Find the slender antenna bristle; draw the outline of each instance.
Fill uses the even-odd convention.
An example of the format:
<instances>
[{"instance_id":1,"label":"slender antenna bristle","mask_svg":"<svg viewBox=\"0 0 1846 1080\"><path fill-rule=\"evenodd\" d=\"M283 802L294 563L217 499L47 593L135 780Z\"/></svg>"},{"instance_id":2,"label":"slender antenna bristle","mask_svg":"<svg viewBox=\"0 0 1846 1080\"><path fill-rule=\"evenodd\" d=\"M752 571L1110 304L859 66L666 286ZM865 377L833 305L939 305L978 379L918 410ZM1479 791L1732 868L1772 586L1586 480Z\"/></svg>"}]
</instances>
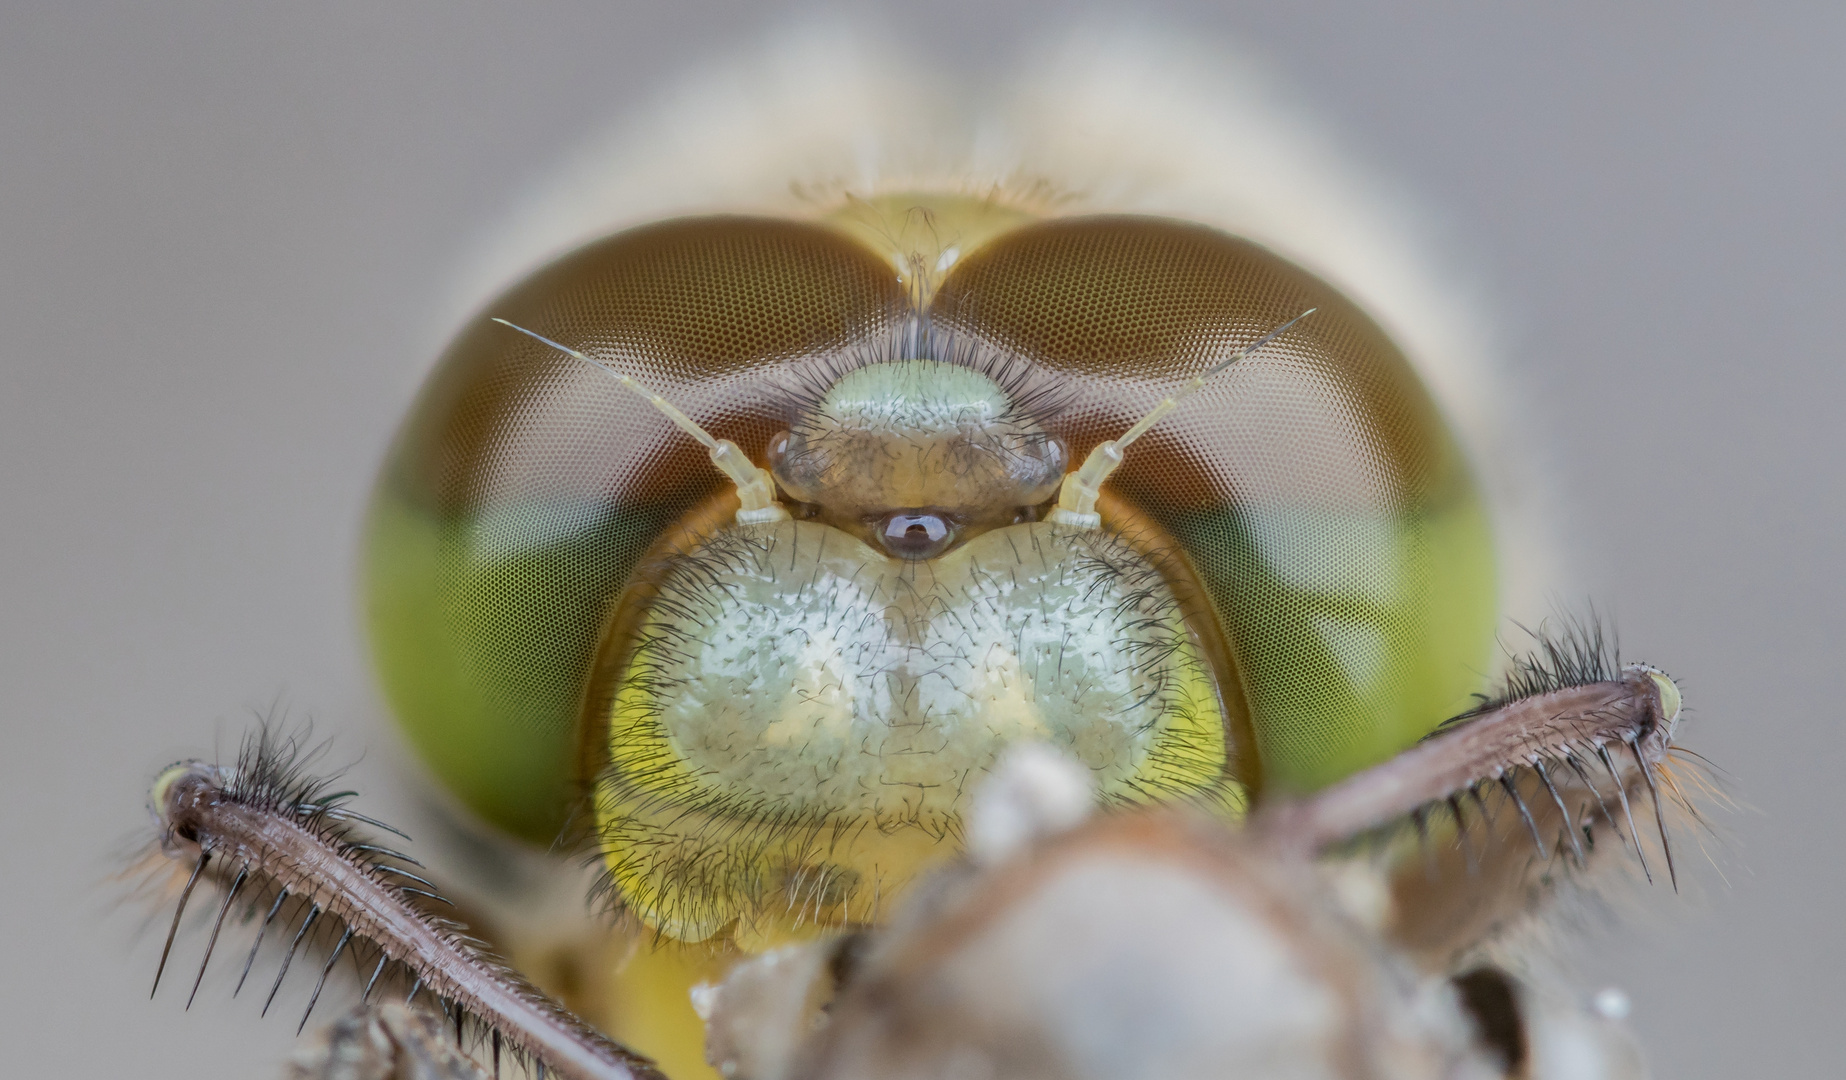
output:
<instances>
[{"instance_id":1,"label":"slender antenna bristle","mask_svg":"<svg viewBox=\"0 0 1846 1080\"><path fill-rule=\"evenodd\" d=\"M649 403L690 436L710 450L718 449L718 440L664 398L613 366L545 336L499 317L493 317L491 321L498 323L534 339L556 350L607 372L621 385Z\"/></svg>"},{"instance_id":2,"label":"slender antenna bristle","mask_svg":"<svg viewBox=\"0 0 1846 1080\"><path fill-rule=\"evenodd\" d=\"M1318 309L1310 308L1195 376L1177 390L1165 397L1117 438L1104 441L1093 448L1078 469L1066 475L1059 490L1057 505L1048 517L1050 521L1087 528L1100 526L1100 516L1095 512L1101 486L1123 462L1126 449L1178 407L1179 403L1206 386L1213 375L1263 348Z\"/></svg>"},{"instance_id":3,"label":"slender antenna bristle","mask_svg":"<svg viewBox=\"0 0 1846 1080\"><path fill-rule=\"evenodd\" d=\"M610 365L502 318L492 320L530 337L572 357L600 368L614 377L620 384L645 400L688 435L708 449L711 463L735 485L740 502L737 520L741 523L766 523L788 519L790 515L777 501L775 482L769 472L755 465L735 443L715 437L666 399Z\"/></svg>"}]
</instances>

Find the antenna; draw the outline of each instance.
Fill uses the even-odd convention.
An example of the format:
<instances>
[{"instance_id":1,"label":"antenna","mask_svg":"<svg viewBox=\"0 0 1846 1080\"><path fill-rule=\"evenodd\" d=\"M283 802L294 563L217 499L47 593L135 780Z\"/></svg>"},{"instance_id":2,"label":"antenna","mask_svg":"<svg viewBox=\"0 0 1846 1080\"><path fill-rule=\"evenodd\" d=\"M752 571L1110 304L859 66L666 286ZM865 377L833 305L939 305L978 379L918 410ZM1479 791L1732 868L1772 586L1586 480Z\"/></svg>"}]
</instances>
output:
<instances>
[{"instance_id":1,"label":"antenna","mask_svg":"<svg viewBox=\"0 0 1846 1080\"><path fill-rule=\"evenodd\" d=\"M1214 375L1261 349L1317 310L1310 308L1198 374L1181 388L1161 401L1119 438L1103 442L1093 449L1078 470L1066 476L1060 488L1058 504L1047 517L1047 521L1084 528L1099 528L1102 519L1095 509L1101 486L1122 462L1124 450L1175 409L1180 402L1205 386Z\"/></svg>"},{"instance_id":2,"label":"antenna","mask_svg":"<svg viewBox=\"0 0 1846 1080\"><path fill-rule=\"evenodd\" d=\"M734 484L740 501L737 522L746 524L790 519L789 512L776 500L773 476L749 460L738 445L729 440L717 439L671 403L611 365L502 318L494 317L492 321L513 329L565 354L605 371L623 386L645 400L691 437L708 449L711 462Z\"/></svg>"}]
</instances>

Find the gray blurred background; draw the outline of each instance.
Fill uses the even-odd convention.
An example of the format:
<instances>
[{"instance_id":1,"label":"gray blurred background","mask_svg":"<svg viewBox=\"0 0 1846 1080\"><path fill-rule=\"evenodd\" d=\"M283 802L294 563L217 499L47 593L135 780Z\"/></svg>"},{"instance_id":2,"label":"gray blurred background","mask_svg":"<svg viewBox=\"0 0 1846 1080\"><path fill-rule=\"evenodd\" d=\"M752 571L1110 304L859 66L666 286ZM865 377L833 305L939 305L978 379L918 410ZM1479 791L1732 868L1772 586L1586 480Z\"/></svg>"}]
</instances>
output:
<instances>
[{"instance_id":1,"label":"gray blurred background","mask_svg":"<svg viewBox=\"0 0 1846 1080\"><path fill-rule=\"evenodd\" d=\"M144 790L159 765L240 735L254 708L318 717L377 790L396 753L379 717L356 624L353 573L358 516L384 444L432 357L455 266L523 189L615 113L680 68L787 23L784 9L684 1L677 3L134 4L8 5L0 15L0 620L0 846L0 1028L14 1074L207 1078L269 1075L292 1041L294 1010L264 1020L220 985L186 1014L178 980L147 1002L155 948L97 885L144 822ZM1846 742L1832 688L1842 660L1846 342L1845 9L1568 4L1423 8L1320 1L1285 5L1163 4L1165 23L1183 33L1229 38L1263 59L1349 149L1417 199L1449 260L1496 307L1529 426L1544 433L1581 579L1571 587L1617 618L1627 652L1680 675L1693 713L1683 740L1722 765L1746 811L1723 815L1714 869L1682 834L1689 895L1654 889L1624 922L1573 930L1584 986L1621 985L1661 1077L1837 1075L1836 1018L1846 1000L1838 772ZM1062 18L1051 4L956 0L885 13L917 45L903 60L920 80L1003 57Z\"/></svg>"}]
</instances>

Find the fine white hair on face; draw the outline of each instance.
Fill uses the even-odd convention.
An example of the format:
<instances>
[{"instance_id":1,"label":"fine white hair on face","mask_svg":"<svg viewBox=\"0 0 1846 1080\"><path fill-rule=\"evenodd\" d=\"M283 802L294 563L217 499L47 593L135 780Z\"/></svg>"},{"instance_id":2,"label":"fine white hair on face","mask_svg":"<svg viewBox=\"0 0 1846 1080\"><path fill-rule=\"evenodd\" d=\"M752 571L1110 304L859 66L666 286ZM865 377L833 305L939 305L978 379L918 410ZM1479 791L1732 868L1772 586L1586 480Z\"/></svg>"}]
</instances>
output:
<instances>
[{"instance_id":1,"label":"fine white hair on face","mask_svg":"<svg viewBox=\"0 0 1846 1080\"><path fill-rule=\"evenodd\" d=\"M969 368L932 360L911 360L865 366L847 374L826 393L817 411L820 421L867 430L949 432L963 425L991 425L1010 408L1005 392L990 378Z\"/></svg>"},{"instance_id":2,"label":"fine white hair on face","mask_svg":"<svg viewBox=\"0 0 1846 1080\"><path fill-rule=\"evenodd\" d=\"M990 774L974 791L966 833L966 852L977 864L991 866L1004 862L1031 844L1081 824L1092 811L1095 789L1088 771L1074 759L1043 743L1018 743L1006 749Z\"/></svg>"},{"instance_id":3,"label":"fine white hair on face","mask_svg":"<svg viewBox=\"0 0 1846 1080\"><path fill-rule=\"evenodd\" d=\"M1520 619L1542 619L1558 581L1550 510L1517 418L1502 411L1491 337L1469 285L1437 270L1422 248L1416 216L1377 179L1339 153L1313 120L1293 108L1259 61L1230 47L1111 23L1094 23L991 72L921 80L893 73L896 38L822 24L794 30L757 47L699 67L586 146L487 238L463 275L446 327L511 281L585 241L646 222L699 213L742 213L814 218L852 198L908 191L993 194L1047 216L1117 212L1165 216L1212 226L1259 242L1327 280L1366 310L1404 350L1450 421L1481 480L1498 535L1503 614Z\"/></svg>"}]
</instances>

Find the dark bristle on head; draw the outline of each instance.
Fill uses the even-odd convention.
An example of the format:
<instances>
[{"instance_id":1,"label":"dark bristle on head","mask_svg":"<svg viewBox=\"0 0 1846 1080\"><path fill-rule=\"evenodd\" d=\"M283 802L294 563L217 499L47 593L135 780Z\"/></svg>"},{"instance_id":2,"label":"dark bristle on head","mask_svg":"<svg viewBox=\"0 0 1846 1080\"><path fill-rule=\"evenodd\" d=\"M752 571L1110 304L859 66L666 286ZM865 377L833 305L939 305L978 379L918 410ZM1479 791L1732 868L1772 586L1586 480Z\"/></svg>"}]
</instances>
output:
<instances>
[{"instance_id":1,"label":"dark bristle on head","mask_svg":"<svg viewBox=\"0 0 1846 1080\"><path fill-rule=\"evenodd\" d=\"M516 1062L580 1080L659 1079L651 1063L602 1037L510 970L458 921L431 913L432 905L451 906L407 854L375 841L373 832L402 833L348 808L354 792L333 789L333 776L316 776L311 769L328 747L264 724L245 740L232 767L190 761L165 770L153 789L162 849L186 867L187 876L154 980L156 992L191 894L202 882L223 890L188 1001L195 997L229 911L241 901L246 909L238 923L258 925L232 996L242 989L266 937L285 942L263 1011L273 1004L299 951L320 957L299 1027L305 1026L342 957L350 957L354 984L368 1001L380 983L412 986L410 997L437 1003L470 1053L490 1055L496 1069L503 1052Z\"/></svg>"}]
</instances>

